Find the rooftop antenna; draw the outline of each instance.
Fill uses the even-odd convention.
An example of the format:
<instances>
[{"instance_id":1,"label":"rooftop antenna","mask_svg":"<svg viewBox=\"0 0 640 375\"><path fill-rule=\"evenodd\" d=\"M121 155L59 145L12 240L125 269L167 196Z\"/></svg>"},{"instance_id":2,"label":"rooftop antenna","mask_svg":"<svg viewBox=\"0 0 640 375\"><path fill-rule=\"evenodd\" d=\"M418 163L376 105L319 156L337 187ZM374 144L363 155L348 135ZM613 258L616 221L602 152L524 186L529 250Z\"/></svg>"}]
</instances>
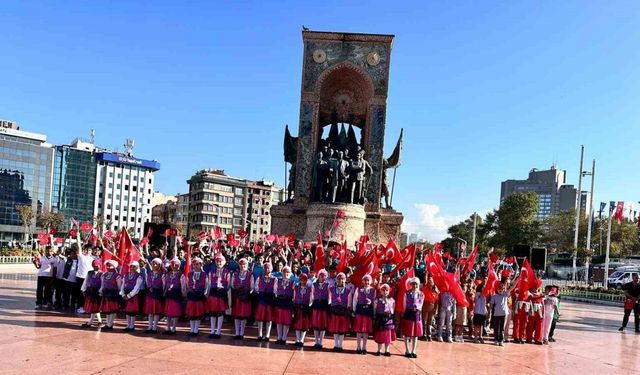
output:
<instances>
[{"instance_id":1,"label":"rooftop antenna","mask_svg":"<svg viewBox=\"0 0 640 375\"><path fill-rule=\"evenodd\" d=\"M95 144L95 129L91 129L90 134L90 140L92 144Z\"/></svg>"},{"instance_id":2,"label":"rooftop antenna","mask_svg":"<svg viewBox=\"0 0 640 375\"><path fill-rule=\"evenodd\" d=\"M134 145L134 141L135 140L127 138L124 145L126 154L131 157Z\"/></svg>"}]
</instances>

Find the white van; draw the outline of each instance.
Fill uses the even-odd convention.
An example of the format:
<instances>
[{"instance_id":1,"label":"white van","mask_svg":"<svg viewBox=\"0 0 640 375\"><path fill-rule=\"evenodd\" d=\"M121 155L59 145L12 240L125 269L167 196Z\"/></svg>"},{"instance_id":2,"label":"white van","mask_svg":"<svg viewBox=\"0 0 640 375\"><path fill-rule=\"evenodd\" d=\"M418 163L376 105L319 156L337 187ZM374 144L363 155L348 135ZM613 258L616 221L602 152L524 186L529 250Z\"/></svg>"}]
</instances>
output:
<instances>
[{"instance_id":1,"label":"white van","mask_svg":"<svg viewBox=\"0 0 640 375\"><path fill-rule=\"evenodd\" d=\"M619 289L625 284L632 281L632 275L636 275L640 276L640 269L634 270L617 270L612 274L611 274L607 280L608 285L610 288L614 288Z\"/></svg>"}]
</instances>

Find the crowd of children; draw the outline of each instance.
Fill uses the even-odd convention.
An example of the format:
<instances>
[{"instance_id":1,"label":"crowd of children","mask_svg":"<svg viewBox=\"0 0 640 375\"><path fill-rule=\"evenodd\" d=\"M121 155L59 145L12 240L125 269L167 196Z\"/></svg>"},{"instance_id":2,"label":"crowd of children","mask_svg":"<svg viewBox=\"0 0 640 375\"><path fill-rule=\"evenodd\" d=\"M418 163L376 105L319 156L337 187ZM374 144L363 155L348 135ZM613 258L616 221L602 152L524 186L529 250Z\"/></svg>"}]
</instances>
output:
<instances>
[{"instance_id":1,"label":"crowd of children","mask_svg":"<svg viewBox=\"0 0 640 375\"><path fill-rule=\"evenodd\" d=\"M382 265L379 278L372 279L371 272L354 281L351 268L339 273L331 262L317 273L306 263L301 264L291 256L293 250L278 251L265 249L259 254L223 248L209 254L202 248L186 259L165 256L162 250L152 251L147 262L142 259L122 265L112 259L102 262L98 251L87 244L82 252L91 269L86 272L75 297L76 303L82 297L82 312L90 316L82 326L88 328L97 325L104 331L113 330L118 314L126 318L125 332L136 331L136 318L145 315L147 320L146 334L159 334L159 322L166 319L165 335L175 335L181 318L189 322L189 336L198 336L202 320L208 319L210 339L220 339L225 319L234 326L234 340L244 340L247 324L256 325L258 341L270 342L273 323L277 332L276 344L286 345L291 328L295 333L295 346L302 347L308 331L313 335L313 348L322 350L326 333L333 334L333 351L342 352L345 335L354 334L356 338L356 354L369 354L369 337L376 343L375 355L390 356L390 344L399 337L404 339L405 357L417 358L417 340L453 342L471 341L482 344L491 332L496 345L501 346L506 342L511 322L513 343L547 344L553 341L553 332L559 312L558 287L523 284L508 271L493 280L477 265L474 272L464 274L460 284L461 295L455 288L438 288L432 274L420 267L423 257L418 253L414 272L421 277L403 277L400 272L392 276ZM38 268L37 307L51 304L52 286L57 292L56 277L62 267L62 281L72 272L74 256L67 258L55 257L50 246L34 262ZM76 287L70 286L63 289L67 294Z\"/></svg>"}]
</instances>

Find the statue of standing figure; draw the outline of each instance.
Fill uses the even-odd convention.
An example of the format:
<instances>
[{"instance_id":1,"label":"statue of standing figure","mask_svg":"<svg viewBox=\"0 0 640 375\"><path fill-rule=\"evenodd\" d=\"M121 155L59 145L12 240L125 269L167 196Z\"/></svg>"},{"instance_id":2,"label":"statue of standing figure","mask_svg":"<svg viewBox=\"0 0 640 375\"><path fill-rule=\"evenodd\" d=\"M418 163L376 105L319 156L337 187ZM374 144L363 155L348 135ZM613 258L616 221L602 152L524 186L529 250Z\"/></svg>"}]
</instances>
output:
<instances>
[{"instance_id":1,"label":"statue of standing figure","mask_svg":"<svg viewBox=\"0 0 640 375\"><path fill-rule=\"evenodd\" d=\"M365 204L364 190L364 186L366 186L366 178L371 175L372 169L369 163L364 158L364 151L360 150L357 154L356 159L351 160L349 168L349 180L351 187L350 203Z\"/></svg>"},{"instance_id":2,"label":"statue of standing figure","mask_svg":"<svg viewBox=\"0 0 640 375\"><path fill-rule=\"evenodd\" d=\"M323 201L326 187L326 180L327 164L324 158L323 151L319 152L313 169L312 182L313 182L312 189L313 197L311 198L315 201Z\"/></svg>"}]
</instances>

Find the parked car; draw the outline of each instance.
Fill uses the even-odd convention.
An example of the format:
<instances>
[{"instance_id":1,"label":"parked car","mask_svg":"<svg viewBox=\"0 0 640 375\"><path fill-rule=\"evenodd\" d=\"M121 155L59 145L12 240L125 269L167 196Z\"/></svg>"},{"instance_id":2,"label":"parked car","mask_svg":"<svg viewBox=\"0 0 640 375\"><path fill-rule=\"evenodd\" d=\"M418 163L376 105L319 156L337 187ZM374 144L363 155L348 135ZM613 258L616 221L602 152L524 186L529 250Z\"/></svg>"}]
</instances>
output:
<instances>
[{"instance_id":1,"label":"parked car","mask_svg":"<svg viewBox=\"0 0 640 375\"><path fill-rule=\"evenodd\" d=\"M640 275L640 268L632 268L630 269L626 267L620 267L626 269L618 269L612 274L608 277L607 282L609 287L619 289L625 284L632 281L632 275Z\"/></svg>"}]
</instances>

